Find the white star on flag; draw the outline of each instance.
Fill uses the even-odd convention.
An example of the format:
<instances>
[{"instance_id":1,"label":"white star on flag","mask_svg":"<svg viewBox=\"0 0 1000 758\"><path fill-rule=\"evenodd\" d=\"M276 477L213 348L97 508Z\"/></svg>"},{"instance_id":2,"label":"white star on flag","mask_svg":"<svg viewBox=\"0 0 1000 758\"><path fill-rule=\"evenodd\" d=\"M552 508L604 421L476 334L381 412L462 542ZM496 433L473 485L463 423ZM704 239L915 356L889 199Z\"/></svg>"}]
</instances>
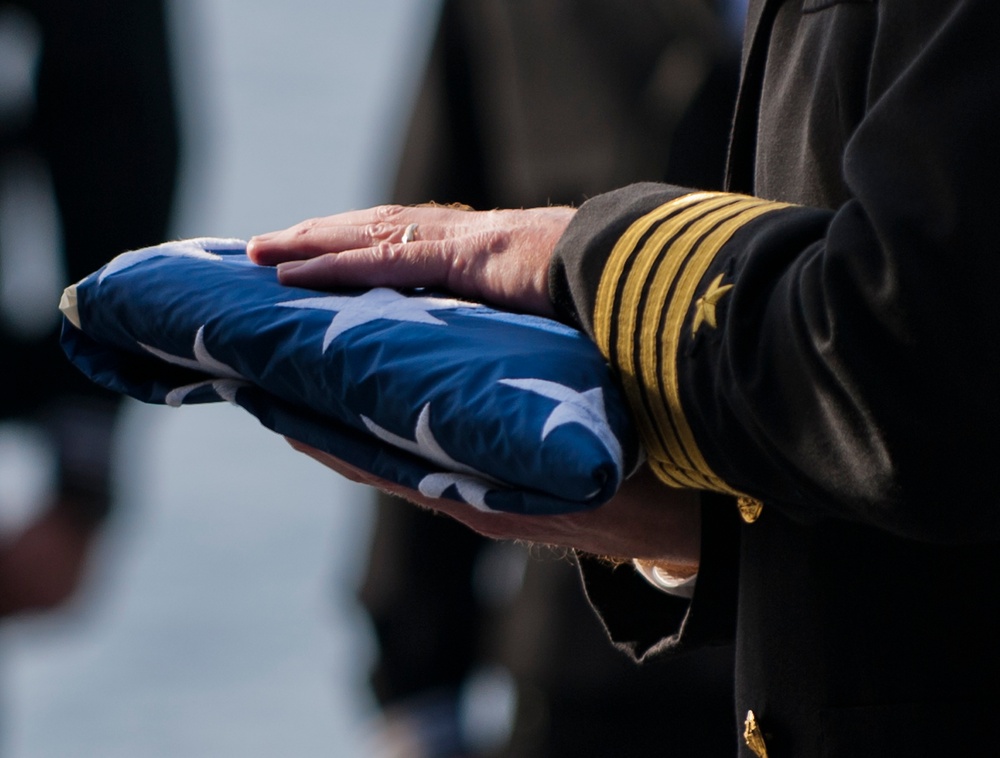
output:
<instances>
[{"instance_id":1,"label":"white star on flag","mask_svg":"<svg viewBox=\"0 0 1000 758\"><path fill-rule=\"evenodd\" d=\"M182 386L171 390L164 398L165 404L171 407L180 407L189 394L198 389L205 386L211 386L219 397L233 405L237 405L236 394L238 389L249 384L245 381L230 379L213 379Z\"/></svg>"},{"instance_id":2,"label":"white star on flag","mask_svg":"<svg viewBox=\"0 0 1000 758\"><path fill-rule=\"evenodd\" d=\"M414 435L416 440L408 440L383 428L367 417L361 415L361 420L376 437L393 446L441 466L447 473L431 474L424 478L419 485L419 492L430 497L440 497L449 486L456 485L460 495L469 504L482 511L493 511L485 502L485 494L497 483L485 474L455 460L441 448L434 436L430 424L430 403L421 409Z\"/></svg>"},{"instance_id":3,"label":"white star on flag","mask_svg":"<svg viewBox=\"0 0 1000 758\"><path fill-rule=\"evenodd\" d=\"M143 343L138 343L140 347L166 362L205 373L218 378L236 379L245 381L245 378L234 369L213 357L208 351L204 341L205 324L196 331L193 349L194 359L174 355Z\"/></svg>"},{"instance_id":4,"label":"white star on flag","mask_svg":"<svg viewBox=\"0 0 1000 758\"><path fill-rule=\"evenodd\" d=\"M420 493L427 497L440 499L449 487L455 486L459 495L466 503L483 512L495 512L485 502L485 497L492 488L488 483L483 480L469 475L445 473L429 474L420 481L418 489Z\"/></svg>"},{"instance_id":5,"label":"white star on flag","mask_svg":"<svg viewBox=\"0 0 1000 758\"><path fill-rule=\"evenodd\" d=\"M206 260L220 260L223 256L206 250L205 245L217 250L243 250L246 243L241 240L209 238L200 238L173 242L123 253L111 260L103 269L98 278L98 283L103 282L105 278L156 257L173 256L205 259Z\"/></svg>"},{"instance_id":6,"label":"white star on flag","mask_svg":"<svg viewBox=\"0 0 1000 758\"><path fill-rule=\"evenodd\" d=\"M527 379L502 379L499 383L538 394L559 402L546 419L541 438L543 440L555 429L566 424L576 423L591 431L612 455L618 469L622 470L624 463L623 453L620 442L610 429L605 407L602 389L598 387L583 392L579 392L565 385L541 379L525 378Z\"/></svg>"},{"instance_id":7,"label":"white star on flag","mask_svg":"<svg viewBox=\"0 0 1000 758\"><path fill-rule=\"evenodd\" d=\"M355 327L380 319L404 322L444 325L444 321L430 315L430 311L470 307L475 307L474 303L450 299L426 297L409 297L389 288L375 288L356 296L325 296L278 303L283 307L312 309L336 312L324 337L323 352L337 336Z\"/></svg>"},{"instance_id":8,"label":"white star on flag","mask_svg":"<svg viewBox=\"0 0 1000 758\"><path fill-rule=\"evenodd\" d=\"M193 348L193 359L171 354L149 345L138 343L140 347L166 362L211 375L212 379L176 388L165 397L166 404L175 407L180 406L187 395L200 387L210 384L220 397L235 404L235 393L238 388L250 383L233 368L213 357L209 352L204 341L205 326L203 324L196 333Z\"/></svg>"}]
</instances>

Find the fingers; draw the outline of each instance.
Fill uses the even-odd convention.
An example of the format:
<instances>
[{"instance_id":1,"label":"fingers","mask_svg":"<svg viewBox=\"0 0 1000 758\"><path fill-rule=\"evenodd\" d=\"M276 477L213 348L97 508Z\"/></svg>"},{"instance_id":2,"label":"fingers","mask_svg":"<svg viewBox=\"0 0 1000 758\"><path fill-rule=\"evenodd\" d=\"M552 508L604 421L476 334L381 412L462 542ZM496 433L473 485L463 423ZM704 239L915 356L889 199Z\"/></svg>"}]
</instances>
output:
<instances>
[{"instance_id":1,"label":"fingers","mask_svg":"<svg viewBox=\"0 0 1000 758\"><path fill-rule=\"evenodd\" d=\"M372 244L371 238L364 227L319 225L320 219L301 224L283 231L257 236L251 239L247 247L247 253L251 260L260 265L273 266L288 261L305 260L332 252L366 247ZM315 226L303 226L306 224L315 224Z\"/></svg>"},{"instance_id":2,"label":"fingers","mask_svg":"<svg viewBox=\"0 0 1000 758\"><path fill-rule=\"evenodd\" d=\"M284 231L254 237L249 242L247 252L252 261L261 265L275 265L288 261L305 260L327 254L372 247L385 243L402 243L406 227L395 224L377 223L358 225L335 224L326 218L304 222Z\"/></svg>"},{"instance_id":3,"label":"fingers","mask_svg":"<svg viewBox=\"0 0 1000 758\"><path fill-rule=\"evenodd\" d=\"M416 287L447 287L454 254L454 241L383 242L374 247L347 250L339 253L327 253L308 259L297 259L277 264L279 280L283 285L320 289L339 287L365 287L374 285L399 288Z\"/></svg>"},{"instance_id":4,"label":"fingers","mask_svg":"<svg viewBox=\"0 0 1000 758\"><path fill-rule=\"evenodd\" d=\"M387 205L360 211L352 211L322 218L310 219L283 230L254 236L249 242L247 252L252 261L262 265L275 265L285 261L309 259L320 255L377 246L381 244L402 242L406 228L416 223L421 239L443 239L467 232L471 217L466 211L442 206L419 206L411 207Z\"/></svg>"},{"instance_id":5,"label":"fingers","mask_svg":"<svg viewBox=\"0 0 1000 758\"><path fill-rule=\"evenodd\" d=\"M277 266L282 284L315 289L390 287L427 287L445 289L459 296L505 308L550 317L556 315L548 295L548 268L555 245L575 212L572 208L553 207L540 209L473 212L442 206L420 207L382 206L303 222L285 230L255 237L248 246L248 254L257 264Z\"/></svg>"},{"instance_id":6,"label":"fingers","mask_svg":"<svg viewBox=\"0 0 1000 758\"><path fill-rule=\"evenodd\" d=\"M410 501L422 507L429 508L439 503L439 501L426 498L415 491L379 478L370 473L355 467L340 459L306 444L288 437L284 437L293 449L310 457L349 480L356 483L371 486L384 492Z\"/></svg>"}]
</instances>

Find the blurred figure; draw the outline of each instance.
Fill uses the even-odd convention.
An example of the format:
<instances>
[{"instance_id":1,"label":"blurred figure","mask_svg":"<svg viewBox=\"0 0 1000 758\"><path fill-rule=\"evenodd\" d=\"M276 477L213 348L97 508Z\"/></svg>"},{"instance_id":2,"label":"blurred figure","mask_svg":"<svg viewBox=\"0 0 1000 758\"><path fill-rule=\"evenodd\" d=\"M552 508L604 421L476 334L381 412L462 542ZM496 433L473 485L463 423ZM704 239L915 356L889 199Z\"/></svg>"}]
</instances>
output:
<instances>
[{"instance_id":1,"label":"blurred figure","mask_svg":"<svg viewBox=\"0 0 1000 758\"><path fill-rule=\"evenodd\" d=\"M660 754L666 732L678 756L717 756L733 753L733 649L725 648L638 667L613 648L583 595L572 559L482 538L461 525L381 495L371 562L361 597L373 620L381 655L372 683L385 714L380 748L384 756L441 758L460 756L639 756ZM586 197L644 179L720 188L738 74L739 44L728 15L733 9L702 0L647 0L619 4L608 0L446 0L412 118L393 194L396 203L459 202L481 209L582 202Z\"/></svg>"},{"instance_id":2,"label":"blurred figure","mask_svg":"<svg viewBox=\"0 0 1000 758\"><path fill-rule=\"evenodd\" d=\"M0 538L0 615L52 607L68 598L78 582L94 532L111 507L111 447L119 400L91 384L70 367L58 347L56 298L62 287L85 276L121 251L162 241L167 233L178 159L178 132L168 50L164 4L158 0L0 0L0 292L4 293L0 327L0 420L41 430L55 459L53 492L28 521ZM32 292L33 281L54 280L38 298ZM40 255L50 255L61 269L53 276Z\"/></svg>"}]
</instances>

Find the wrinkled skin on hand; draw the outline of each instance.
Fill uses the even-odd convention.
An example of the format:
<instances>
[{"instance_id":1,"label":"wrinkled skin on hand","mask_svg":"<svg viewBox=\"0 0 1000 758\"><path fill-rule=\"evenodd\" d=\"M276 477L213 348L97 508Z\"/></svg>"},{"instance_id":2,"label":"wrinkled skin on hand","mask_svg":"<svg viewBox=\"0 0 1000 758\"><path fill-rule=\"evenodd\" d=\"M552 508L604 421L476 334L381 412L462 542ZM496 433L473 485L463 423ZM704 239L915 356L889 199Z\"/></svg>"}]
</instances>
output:
<instances>
[{"instance_id":1,"label":"wrinkled skin on hand","mask_svg":"<svg viewBox=\"0 0 1000 758\"><path fill-rule=\"evenodd\" d=\"M441 206L382 206L305 221L285 230L253 237L248 246L248 255L256 264L277 266L281 283L321 290L344 287L427 287L447 290L458 296L510 310L550 317L555 315L548 293L548 271L554 248L576 211L565 207L480 212ZM289 440L293 447L353 481L369 485L454 518L487 537L522 540L572 548L597 555L625 559L641 558L656 561L680 577L696 572L700 549L700 514L697 493L667 488L646 470L626 481L613 501L595 509L564 515L532 516L480 511L469 505L446 499L434 499L376 478L308 445ZM414 238L404 243L404 234L411 225L417 224Z\"/></svg>"},{"instance_id":2,"label":"wrinkled skin on hand","mask_svg":"<svg viewBox=\"0 0 1000 758\"><path fill-rule=\"evenodd\" d=\"M666 487L645 467L624 483L615 497L605 505L585 511L558 515L530 516L497 512L484 512L466 504L446 499L431 499L417 492L377 478L321 451L294 440L288 440L292 446L354 482L370 485L419 505L450 516L483 535L498 539L514 539L575 549L596 555L625 560L636 558L648 559L670 568L674 575L687 576L696 572L700 553L700 500L695 492Z\"/></svg>"},{"instance_id":3,"label":"wrinkled skin on hand","mask_svg":"<svg viewBox=\"0 0 1000 758\"><path fill-rule=\"evenodd\" d=\"M428 287L445 289L466 298L515 311L551 317L555 314L548 295L548 268L555 245L576 212L572 207L554 207L520 210L471 211L442 206L383 206L305 221L286 230L255 236L248 245L248 256L259 265L276 265L281 283L323 290L338 287ZM410 224L417 224L416 239L403 243L403 235Z\"/></svg>"}]
</instances>

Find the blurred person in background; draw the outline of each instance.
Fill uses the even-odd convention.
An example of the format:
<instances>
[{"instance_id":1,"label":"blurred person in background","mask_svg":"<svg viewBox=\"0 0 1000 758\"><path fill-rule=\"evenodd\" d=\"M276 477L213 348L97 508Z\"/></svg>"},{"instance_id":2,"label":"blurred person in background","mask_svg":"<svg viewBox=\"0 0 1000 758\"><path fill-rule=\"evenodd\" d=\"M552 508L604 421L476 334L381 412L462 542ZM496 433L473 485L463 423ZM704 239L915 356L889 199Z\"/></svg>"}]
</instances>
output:
<instances>
[{"instance_id":1,"label":"blurred person in background","mask_svg":"<svg viewBox=\"0 0 1000 758\"><path fill-rule=\"evenodd\" d=\"M119 401L68 368L57 342L57 292L67 283L81 279L120 251L161 242L167 234L178 161L179 140L163 1L157 0L0 0L0 235L0 291L4 296L0 322L0 421L41 432L54 459L54 483L27 519L5 518L12 525L0 540L0 616L53 607L66 600L77 586L98 525L106 518L112 503L112 442ZM46 278L59 280L53 290L34 297L32 286ZM46 271L43 255L51 255L56 272ZM11 505L0 501L0 515Z\"/></svg>"},{"instance_id":2,"label":"blurred person in background","mask_svg":"<svg viewBox=\"0 0 1000 758\"><path fill-rule=\"evenodd\" d=\"M733 650L726 646L640 667L613 649L583 595L573 561L520 545L489 540L455 523L381 494L370 567L360 596L372 618L381 654L372 683L385 715L378 741L382 756L442 758L453 756L639 756L661 754L664 731L670 732L674 756L714 756L733 752ZM646 0L621 4L606 0L445 0L411 120L392 196L395 203L463 203L480 209L580 203L588 197L638 180L658 180L709 188L720 187L738 75L740 7L697 0Z\"/></svg>"}]
</instances>

